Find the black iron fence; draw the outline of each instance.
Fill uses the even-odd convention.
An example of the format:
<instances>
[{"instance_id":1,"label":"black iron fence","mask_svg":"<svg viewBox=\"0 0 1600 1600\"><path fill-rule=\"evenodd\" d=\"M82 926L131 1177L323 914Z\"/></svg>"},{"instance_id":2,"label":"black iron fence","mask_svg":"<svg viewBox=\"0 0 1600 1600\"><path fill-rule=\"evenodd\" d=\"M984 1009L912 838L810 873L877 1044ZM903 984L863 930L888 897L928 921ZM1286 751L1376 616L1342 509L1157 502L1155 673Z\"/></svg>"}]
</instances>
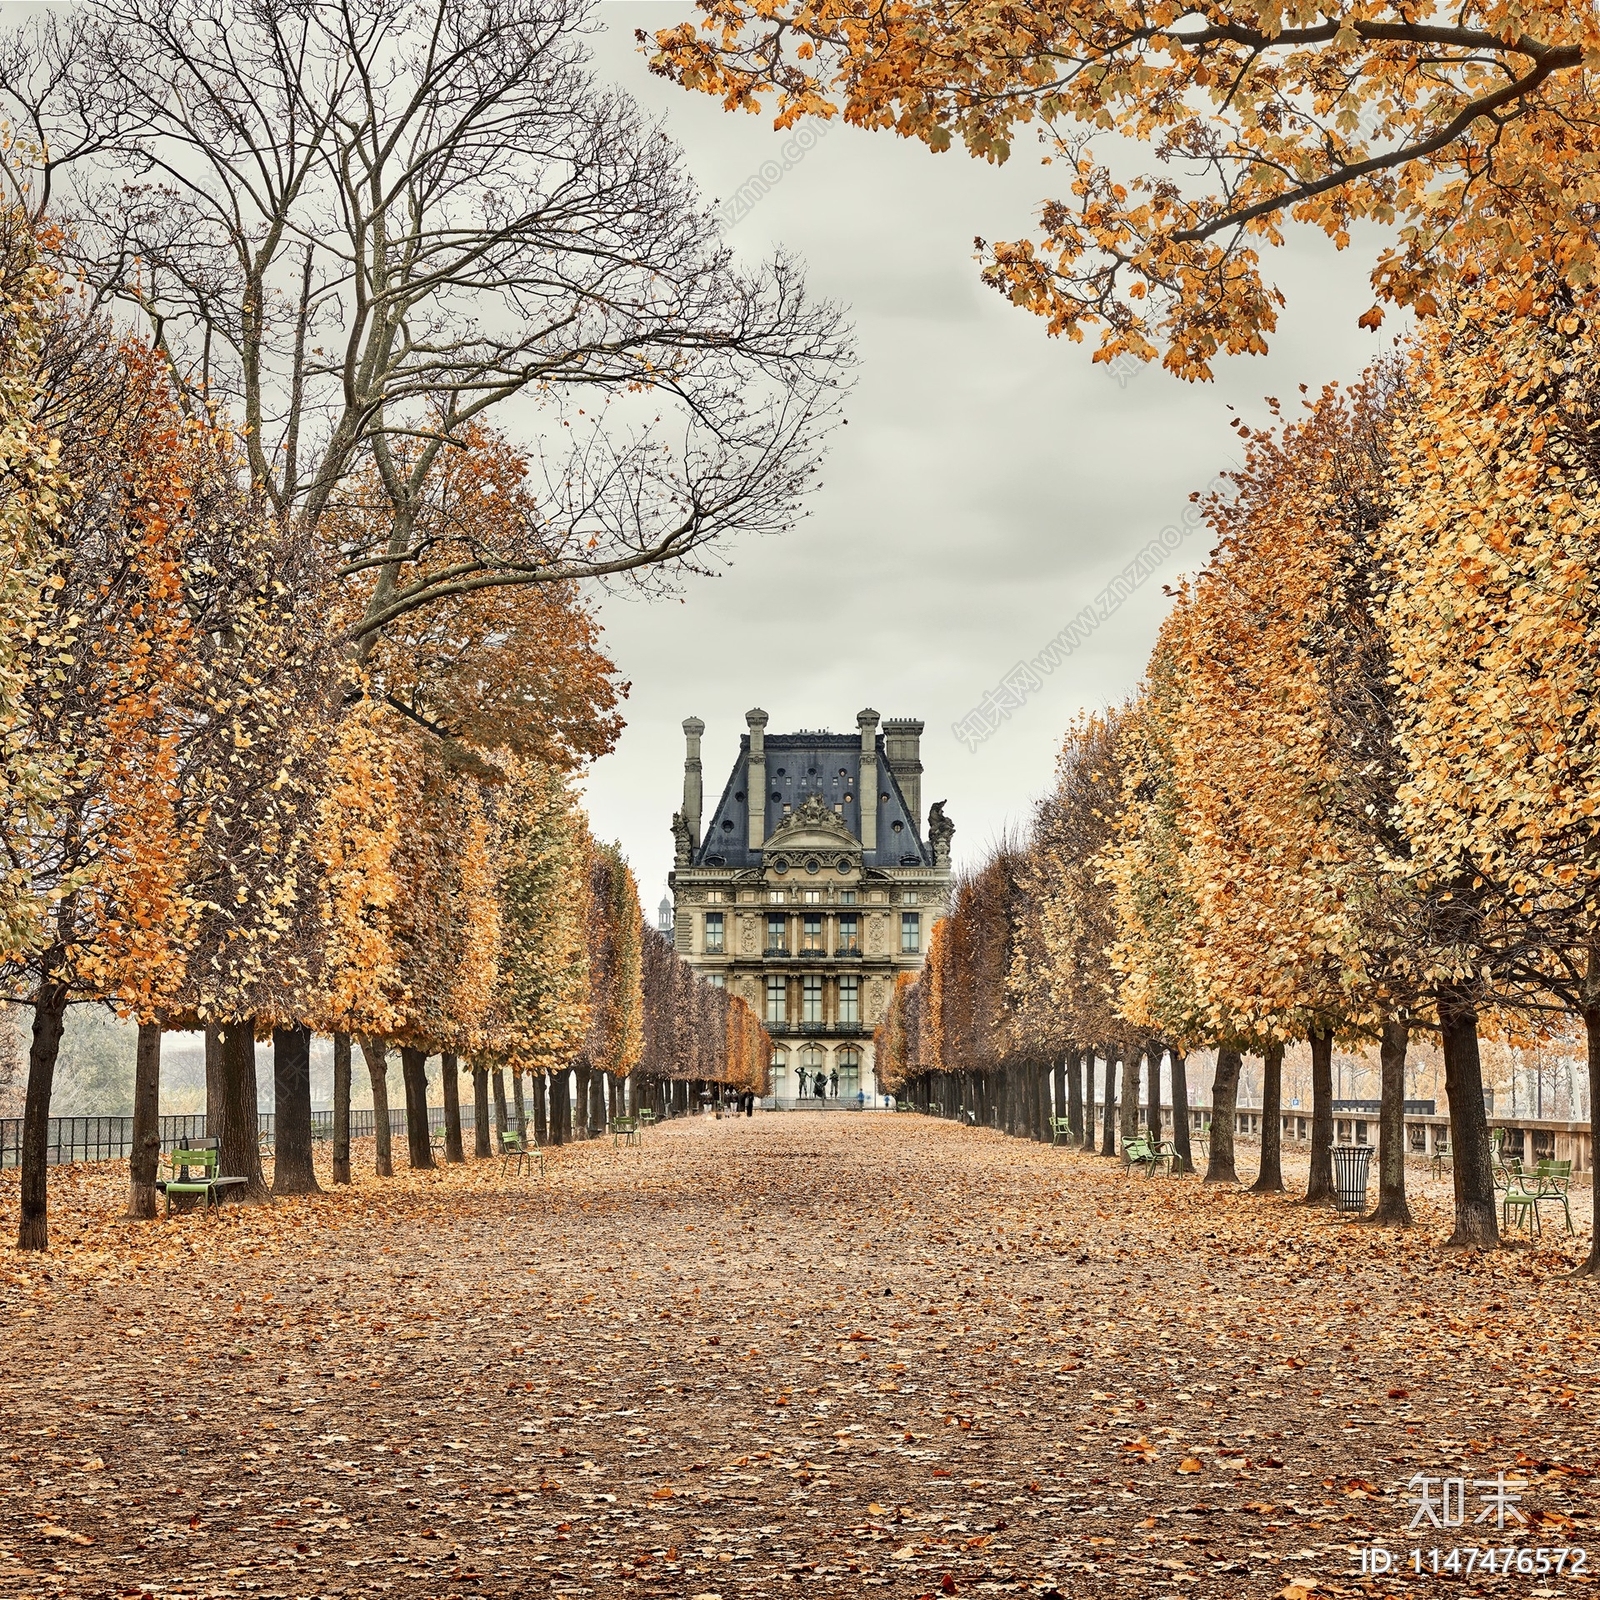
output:
<instances>
[{"instance_id":1,"label":"black iron fence","mask_svg":"<svg viewBox=\"0 0 1600 1600\"><path fill-rule=\"evenodd\" d=\"M50 1117L46 1136L49 1165L110 1160L130 1155L134 1124L131 1116ZM166 1152L186 1139L206 1137L208 1126L205 1114L162 1116L159 1120L161 1149ZM21 1118L0 1118L0 1169L20 1165L23 1123ZM375 1111L351 1110L351 1138L370 1137L376 1132ZM312 1136L314 1141L332 1140L334 1115L331 1110L312 1112ZM258 1112L259 1136L263 1150L272 1148L275 1135L275 1115ZM404 1109L391 1109L389 1116L391 1135L403 1141L406 1129ZM470 1139L475 1130L475 1110L469 1102L461 1107L463 1136ZM442 1107L429 1107L430 1135L442 1135L446 1116Z\"/></svg>"}]
</instances>

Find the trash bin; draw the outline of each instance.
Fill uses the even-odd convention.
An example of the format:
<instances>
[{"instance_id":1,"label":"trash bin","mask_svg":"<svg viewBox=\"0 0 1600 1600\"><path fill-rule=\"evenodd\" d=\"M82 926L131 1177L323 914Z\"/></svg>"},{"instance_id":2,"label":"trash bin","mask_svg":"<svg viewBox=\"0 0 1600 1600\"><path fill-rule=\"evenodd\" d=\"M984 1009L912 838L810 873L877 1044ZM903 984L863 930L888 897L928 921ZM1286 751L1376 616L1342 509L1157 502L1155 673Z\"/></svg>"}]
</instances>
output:
<instances>
[{"instance_id":1,"label":"trash bin","mask_svg":"<svg viewBox=\"0 0 1600 1600\"><path fill-rule=\"evenodd\" d=\"M1367 1189L1372 1147L1368 1145L1337 1145L1332 1151L1337 1208L1341 1211L1364 1212L1367 1204Z\"/></svg>"}]
</instances>

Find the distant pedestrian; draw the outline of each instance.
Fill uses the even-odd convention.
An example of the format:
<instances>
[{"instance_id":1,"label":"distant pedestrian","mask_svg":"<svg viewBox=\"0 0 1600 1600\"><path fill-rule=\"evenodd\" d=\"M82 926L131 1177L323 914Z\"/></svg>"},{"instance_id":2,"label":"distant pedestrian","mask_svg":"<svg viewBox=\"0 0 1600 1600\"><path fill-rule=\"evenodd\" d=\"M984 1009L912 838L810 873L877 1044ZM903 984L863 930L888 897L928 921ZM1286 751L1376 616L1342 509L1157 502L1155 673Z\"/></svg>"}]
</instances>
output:
<instances>
[{"instance_id":1,"label":"distant pedestrian","mask_svg":"<svg viewBox=\"0 0 1600 1600\"><path fill-rule=\"evenodd\" d=\"M753 1117L753 1109L756 1097L753 1091L747 1090L743 1097L743 1109L747 1117Z\"/></svg>"}]
</instances>

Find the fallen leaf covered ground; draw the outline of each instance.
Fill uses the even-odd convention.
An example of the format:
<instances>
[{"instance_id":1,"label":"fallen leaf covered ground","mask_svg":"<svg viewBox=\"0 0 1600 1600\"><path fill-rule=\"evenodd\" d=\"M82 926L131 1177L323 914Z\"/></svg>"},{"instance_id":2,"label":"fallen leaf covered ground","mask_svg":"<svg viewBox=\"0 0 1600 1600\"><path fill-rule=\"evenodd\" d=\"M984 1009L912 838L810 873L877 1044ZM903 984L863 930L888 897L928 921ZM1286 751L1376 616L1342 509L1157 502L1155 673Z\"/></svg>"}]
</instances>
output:
<instances>
[{"instance_id":1,"label":"fallen leaf covered ground","mask_svg":"<svg viewBox=\"0 0 1600 1600\"><path fill-rule=\"evenodd\" d=\"M113 1164L53 1173L51 1255L0 1254L0 1591L7 1596L664 1596L1033 1594L1147 1596L1587 1594L1590 1572L1516 1572L1516 1551L1585 1549L1595 1508L1596 1288L1560 1276L1580 1253L1563 1240L1481 1256L1444 1251L1445 1188L1417 1174L1419 1228L1396 1235L1278 1199L1123 1173L1118 1163L918 1117L824 1113L685 1120L651 1131L641 1151L596 1143L554 1151L544 1178L514 1178L495 1163L358 1183L343 1193L139 1225L118 1219L125 1173ZM1465 1525L1410 1533L1415 1475L1466 1480ZM1511 1572L1432 1575L1429 1552L1494 1548ZM1474 1520L1501 1472L1519 1495L1505 1532ZM1359 1566L1368 1546L1390 1550L1401 1570L1374 1582ZM15 1230L15 1174L4 1175L0 1228Z\"/></svg>"}]
</instances>

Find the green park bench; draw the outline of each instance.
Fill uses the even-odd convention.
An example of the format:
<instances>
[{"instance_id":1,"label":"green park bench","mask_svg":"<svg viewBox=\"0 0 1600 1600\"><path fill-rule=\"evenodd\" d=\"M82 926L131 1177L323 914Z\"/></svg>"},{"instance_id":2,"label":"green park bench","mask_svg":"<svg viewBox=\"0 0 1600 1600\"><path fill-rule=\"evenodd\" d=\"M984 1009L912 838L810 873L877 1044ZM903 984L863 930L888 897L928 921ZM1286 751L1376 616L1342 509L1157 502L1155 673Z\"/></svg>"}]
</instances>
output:
<instances>
[{"instance_id":1,"label":"green park bench","mask_svg":"<svg viewBox=\"0 0 1600 1600\"><path fill-rule=\"evenodd\" d=\"M535 1162L540 1176L544 1175L545 1161L543 1151L535 1147L530 1147L520 1132L514 1129L506 1129L501 1134L501 1159L511 1166L514 1174L519 1174L525 1170L531 1170Z\"/></svg>"},{"instance_id":2,"label":"green park bench","mask_svg":"<svg viewBox=\"0 0 1600 1600\"><path fill-rule=\"evenodd\" d=\"M174 1148L166 1160L172 1174L169 1178L157 1180L156 1187L164 1195L165 1211L170 1214L173 1198L199 1198L203 1209L220 1204L227 1189L246 1185L245 1177L222 1176L219 1171L220 1159L219 1141L213 1138L198 1144Z\"/></svg>"},{"instance_id":3,"label":"green park bench","mask_svg":"<svg viewBox=\"0 0 1600 1600\"><path fill-rule=\"evenodd\" d=\"M614 1148L624 1145L639 1145L641 1141L639 1119L624 1115L611 1118L611 1129Z\"/></svg>"},{"instance_id":4,"label":"green park bench","mask_svg":"<svg viewBox=\"0 0 1600 1600\"><path fill-rule=\"evenodd\" d=\"M1049 1122L1052 1136L1051 1141L1053 1146L1066 1142L1070 1143L1074 1137L1069 1117L1050 1117Z\"/></svg>"},{"instance_id":5,"label":"green park bench","mask_svg":"<svg viewBox=\"0 0 1600 1600\"><path fill-rule=\"evenodd\" d=\"M1532 1176L1519 1172L1502 1193L1502 1231L1509 1231L1512 1210L1520 1212L1530 1237L1538 1238L1541 1234L1540 1206L1545 1203L1562 1205L1569 1236L1574 1233L1568 1197L1573 1161L1540 1160Z\"/></svg>"}]
</instances>

